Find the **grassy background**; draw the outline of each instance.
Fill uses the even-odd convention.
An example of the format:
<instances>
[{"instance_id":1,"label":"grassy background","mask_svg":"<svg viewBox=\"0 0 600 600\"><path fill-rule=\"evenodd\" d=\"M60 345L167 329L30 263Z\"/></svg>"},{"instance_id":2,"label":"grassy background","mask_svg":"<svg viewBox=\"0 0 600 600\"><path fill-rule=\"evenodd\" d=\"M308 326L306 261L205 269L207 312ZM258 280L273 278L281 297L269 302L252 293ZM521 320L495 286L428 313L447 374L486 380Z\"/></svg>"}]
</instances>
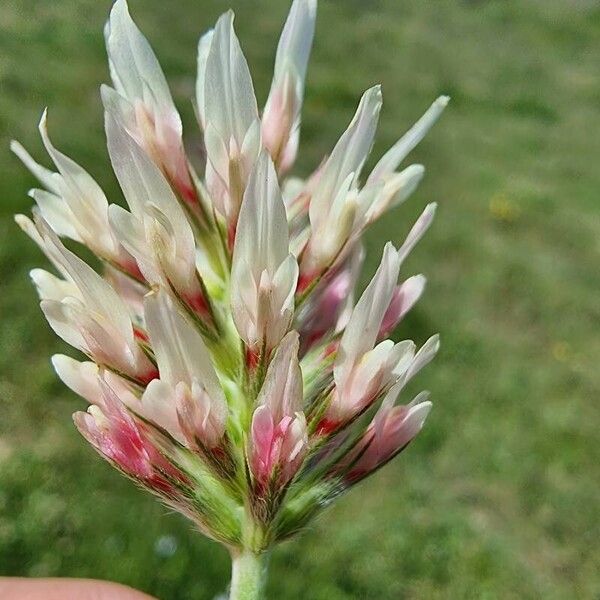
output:
<instances>
[{"instance_id":1,"label":"grassy background","mask_svg":"<svg viewBox=\"0 0 600 600\"><path fill-rule=\"evenodd\" d=\"M385 104L375 157L400 135L440 92L454 98L442 121L411 158L428 166L428 177L409 204L388 216L369 233L369 269L375 266L384 239L400 240L427 200L440 202L437 222L403 270L408 275L423 270L431 280L425 297L397 334L421 342L433 331L442 333L443 352L417 383L432 390L435 408L422 435L400 459L343 499L299 539L279 548L272 558L271 598L359 599L436 598L600 598L599 464L600 310L598 286L600 161L600 7L592 0L465 0L426 2L414 0L321 0L317 39L308 81L300 173L307 173L331 147L352 114L362 89L383 81ZM11 136L21 140L40 160L43 156L35 127L43 105L50 105L49 126L56 145L82 162L114 199L117 193L104 147L98 85L107 79L101 30L110 5L107 0L3 0L0 9L0 573L4 574L106 577L132 585L165 599L212 598L224 589L229 567L225 552L191 532L188 524L130 486L86 447L70 423L70 414L83 404L58 383L47 361L51 353L65 350L43 320L27 277L28 269L45 262L12 222L12 213L29 209L25 192L34 182L7 149ZM277 38L288 0L131 0L132 11L158 52L185 118L190 147L198 142L188 98L193 94L196 38L231 4L237 13L237 29L254 73L260 101L264 100Z\"/></svg>"}]
</instances>

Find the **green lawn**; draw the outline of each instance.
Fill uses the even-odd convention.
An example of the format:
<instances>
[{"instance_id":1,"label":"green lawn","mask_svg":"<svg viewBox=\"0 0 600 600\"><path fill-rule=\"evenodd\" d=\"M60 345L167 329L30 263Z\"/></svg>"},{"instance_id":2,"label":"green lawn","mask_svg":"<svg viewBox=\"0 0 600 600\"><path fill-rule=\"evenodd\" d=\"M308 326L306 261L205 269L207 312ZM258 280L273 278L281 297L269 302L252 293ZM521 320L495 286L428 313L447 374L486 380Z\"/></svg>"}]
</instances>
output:
<instances>
[{"instance_id":1,"label":"green lawn","mask_svg":"<svg viewBox=\"0 0 600 600\"><path fill-rule=\"evenodd\" d=\"M421 598L600 598L600 368L600 288L597 269L600 253L600 6L587 0L321 0L316 46L310 68L299 173L306 174L332 146L352 114L361 91L382 81L385 103L376 157L442 92L453 96L442 120L411 158L429 168L426 180L409 203L386 218L370 232L368 269L373 270L385 239L401 240L426 201L439 201L437 222L405 267L405 275L425 271L430 281L426 295L397 334L420 342L436 330L442 334L443 352L417 383L431 390L435 406L424 432L401 458L344 498L300 538L278 549L273 556L270 598L331 600ZM45 260L12 222L12 213L30 208L25 193L34 182L7 149L11 136L20 140L40 159L44 157L36 126L43 106L50 106L49 125L55 144L84 164L113 198L119 198L105 150L98 86L108 79L101 30L110 5L109 0L2 0L0 14L0 574L104 577L136 586L165 600L210 599L224 590L229 570L227 553L190 530L189 524L135 489L93 453L72 426L70 414L83 405L56 380L48 356L64 349L41 317L27 272ZM265 98L277 38L288 0L131 0L131 9L161 58L184 118L191 149L199 140L189 100L193 93L196 38L231 4L237 12L237 29L252 68L261 103Z\"/></svg>"}]
</instances>

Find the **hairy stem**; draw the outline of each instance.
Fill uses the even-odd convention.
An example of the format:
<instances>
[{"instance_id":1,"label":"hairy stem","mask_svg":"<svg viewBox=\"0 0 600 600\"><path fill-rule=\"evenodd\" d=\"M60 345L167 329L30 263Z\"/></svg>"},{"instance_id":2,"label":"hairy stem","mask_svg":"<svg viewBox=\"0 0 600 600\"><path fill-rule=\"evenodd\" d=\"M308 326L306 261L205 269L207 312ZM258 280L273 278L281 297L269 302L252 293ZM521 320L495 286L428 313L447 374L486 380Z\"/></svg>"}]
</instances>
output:
<instances>
[{"instance_id":1,"label":"hairy stem","mask_svg":"<svg viewBox=\"0 0 600 600\"><path fill-rule=\"evenodd\" d=\"M246 549L242 550L237 550L232 552L232 576L229 600L262 600L263 596L267 567L267 557L265 553L258 554Z\"/></svg>"}]
</instances>

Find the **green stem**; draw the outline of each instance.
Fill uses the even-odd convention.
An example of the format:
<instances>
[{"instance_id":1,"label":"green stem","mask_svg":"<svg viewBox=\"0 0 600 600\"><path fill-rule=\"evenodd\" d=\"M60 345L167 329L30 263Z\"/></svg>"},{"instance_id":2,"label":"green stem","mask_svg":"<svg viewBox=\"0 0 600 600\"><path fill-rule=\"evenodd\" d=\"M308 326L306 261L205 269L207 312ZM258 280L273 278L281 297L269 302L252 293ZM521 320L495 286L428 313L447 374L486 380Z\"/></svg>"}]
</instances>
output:
<instances>
[{"instance_id":1,"label":"green stem","mask_svg":"<svg viewBox=\"0 0 600 600\"><path fill-rule=\"evenodd\" d=\"M229 600L262 600L267 567L266 560L266 553L257 554L249 550L244 549L232 551L232 576Z\"/></svg>"}]
</instances>

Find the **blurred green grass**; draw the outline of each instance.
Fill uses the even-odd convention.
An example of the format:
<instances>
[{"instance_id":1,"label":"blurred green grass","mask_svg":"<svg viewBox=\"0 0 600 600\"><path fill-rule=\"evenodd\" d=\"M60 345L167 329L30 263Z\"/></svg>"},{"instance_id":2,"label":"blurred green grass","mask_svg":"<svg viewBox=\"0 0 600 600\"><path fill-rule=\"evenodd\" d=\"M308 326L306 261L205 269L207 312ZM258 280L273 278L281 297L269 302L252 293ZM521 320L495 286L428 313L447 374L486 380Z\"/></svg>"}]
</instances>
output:
<instances>
[{"instance_id":1,"label":"blurred green grass","mask_svg":"<svg viewBox=\"0 0 600 600\"><path fill-rule=\"evenodd\" d=\"M598 391L600 387L599 217L600 99L600 6L584 0L474 0L427 2L412 0L321 0L317 39L309 74L299 173L306 174L331 147L350 118L362 89L383 81L385 104L375 157L399 136L439 93L449 93L453 100L442 120L411 158L428 166L428 177L409 204L388 216L370 232L368 269L374 269L385 239L401 240L426 201L441 203L436 223L404 269L405 275L425 271L430 281L426 295L397 334L421 342L432 332L442 332L443 352L417 383L432 391L435 407L421 436L400 459L343 499L299 539L277 549L272 559L270 598L358 599L437 598L598 598L600 593L600 448ZM38 309L26 272L45 261L12 223L12 212L29 210L25 192L34 182L7 150L10 137L18 138L40 159L44 156L35 129L43 106L50 106L49 126L55 143L86 166L114 200L119 196L105 153L98 85L107 80L101 28L111 4L106 0L4 0L0 8L0 566L1 574L100 577L127 583L165 599L212 598L224 589L229 567L226 552L192 532L188 524L124 482L83 443L70 423L70 414L83 404L58 383L47 360L51 353L67 350L49 330ZM191 108L197 38L230 4L237 12L236 26L252 68L260 101L265 99L276 41L288 0L130 0L132 12L158 52L184 117L190 148L198 144Z\"/></svg>"}]
</instances>

